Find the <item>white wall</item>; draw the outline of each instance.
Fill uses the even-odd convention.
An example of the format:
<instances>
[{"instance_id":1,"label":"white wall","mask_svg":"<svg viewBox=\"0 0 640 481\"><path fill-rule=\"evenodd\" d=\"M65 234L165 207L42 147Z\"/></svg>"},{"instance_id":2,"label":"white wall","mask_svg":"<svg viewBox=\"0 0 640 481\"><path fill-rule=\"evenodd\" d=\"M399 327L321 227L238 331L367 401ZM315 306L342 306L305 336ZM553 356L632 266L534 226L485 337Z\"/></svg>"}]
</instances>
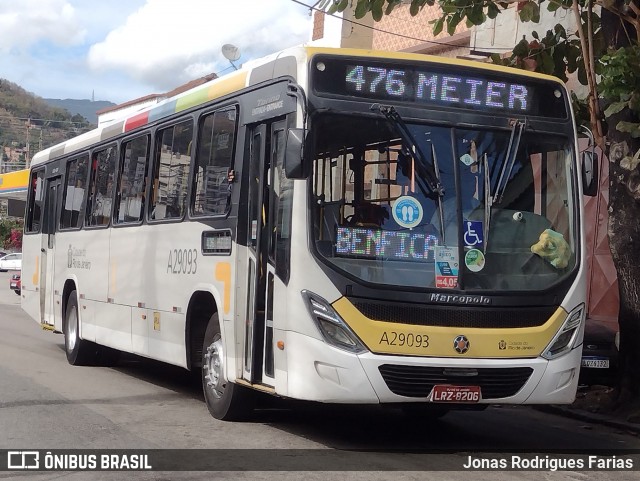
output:
<instances>
[{"instance_id":1,"label":"white wall","mask_svg":"<svg viewBox=\"0 0 640 481\"><path fill-rule=\"evenodd\" d=\"M324 34L322 38L309 43L310 45L327 47L344 48L356 48L371 49L373 37L373 30L369 27L373 26L373 20L370 14L361 19L355 19L353 14L355 7L346 9L343 13L336 13L335 16L325 15L324 26Z\"/></svg>"},{"instance_id":2,"label":"white wall","mask_svg":"<svg viewBox=\"0 0 640 481\"><path fill-rule=\"evenodd\" d=\"M531 33L535 30L542 39L548 30L552 30L556 24L562 24L569 35L577 31L574 14L569 10L559 9L554 12L548 12L545 2L540 10L540 23L526 22L521 22L515 5L507 10L502 12L493 20L488 19L484 24L475 27L471 37L471 50L493 53L506 54L524 37L528 40L533 40ZM588 92L587 88L579 83L573 75L566 86L580 97L586 96Z\"/></svg>"},{"instance_id":3,"label":"white wall","mask_svg":"<svg viewBox=\"0 0 640 481\"><path fill-rule=\"evenodd\" d=\"M559 23L563 25L569 34L576 31L576 24L573 14L568 10L559 9L554 12L547 11L546 3L542 5L539 23L527 22L520 22L516 8L512 7L502 12L494 20L488 19L484 24L475 27L471 40L471 49L494 53L504 53L515 46L523 37L532 40L531 32L535 31L543 38L548 30L552 30L555 25Z\"/></svg>"}]
</instances>

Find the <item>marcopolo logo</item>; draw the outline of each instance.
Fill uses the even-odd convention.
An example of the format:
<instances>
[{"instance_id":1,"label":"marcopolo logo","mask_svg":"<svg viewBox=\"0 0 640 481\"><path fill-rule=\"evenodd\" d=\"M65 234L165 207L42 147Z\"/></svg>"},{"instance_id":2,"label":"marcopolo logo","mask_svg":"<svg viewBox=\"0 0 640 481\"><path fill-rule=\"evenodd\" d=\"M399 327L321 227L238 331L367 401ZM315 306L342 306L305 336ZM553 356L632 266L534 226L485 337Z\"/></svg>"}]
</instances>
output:
<instances>
[{"instance_id":1,"label":"marcopolo logo","mask_svg":"<svg viewBox=\"0 0 640 481\"><path fill-rule=\"evenodd\" d=\"M449 304L479 305L488 305L492 303L491 298L483 296L475 295L452 295L444 294L432 293L430 297L430 301L433 302Z\"/></svg>"}]
</instances>

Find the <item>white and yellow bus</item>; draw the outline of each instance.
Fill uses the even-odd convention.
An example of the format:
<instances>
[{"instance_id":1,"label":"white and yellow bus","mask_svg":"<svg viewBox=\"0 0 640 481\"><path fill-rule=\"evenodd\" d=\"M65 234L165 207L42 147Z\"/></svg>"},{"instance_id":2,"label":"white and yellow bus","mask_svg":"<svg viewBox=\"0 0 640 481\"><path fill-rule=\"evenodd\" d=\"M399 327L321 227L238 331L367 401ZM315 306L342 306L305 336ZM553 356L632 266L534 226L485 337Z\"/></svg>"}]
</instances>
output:
<instances>
[{"instance_id":1,"label":"white and yellow bus","mask_svg":"<svg viewBox=\"0 0 640 481\"><path fill-rule=\"evenodd\" d=\"M265 58L136 114L47 149L34 156L30 173L23 253L22 306L43 327L64 334L67 359L73 365L111 362L117 352L128 352L201 372L206 404L215 418L236 420L250 411L256 390L282 397L331 403L395 404L411 412L438 415L454 408L482 408L489 404L572 403L577 386L585 312L585 253L581 219L583 171L579 167L574 119L565 85L552 77L480 63L401 53L298 47Z\"/></svg>"}]
</instances>

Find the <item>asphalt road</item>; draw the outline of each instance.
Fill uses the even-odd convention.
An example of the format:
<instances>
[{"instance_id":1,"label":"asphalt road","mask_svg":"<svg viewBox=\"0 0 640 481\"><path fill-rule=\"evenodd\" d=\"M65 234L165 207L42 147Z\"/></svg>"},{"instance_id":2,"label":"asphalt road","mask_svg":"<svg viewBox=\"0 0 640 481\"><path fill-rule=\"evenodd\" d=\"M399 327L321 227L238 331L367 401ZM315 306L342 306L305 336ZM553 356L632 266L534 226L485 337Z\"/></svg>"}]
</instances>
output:
<instances>
[{"instance_id":1,"label":"asphalt road","mask_svg":"<svg viewBox=\"0 0 640 481\"><path fill-rule=\"evenodd\" d=\"M64 355L62 335L44 331L20 309L18 296L8 288L10 273L0 273L0 449L228 449L253 449L278 451L229 451L214 462L215 479L334 479L360 479L393 480L437 478L441 480L484 479L490 480L535 479L598 479L602 473L576 470L567 472L463 471L463 465L473 453L545 453L567 450L578 454L607 450L611 456L629 449L640 449L640 439L630 434L525 407L492 407L483 412L454 412L437 421L408 418L396 410L373 407L330 407L306 403L270 402L247 423L219 422L210 416L203 401L198 378L182 369L128 355L116 367L73 367L68 364ZM0 472L0 479L57 479L61 475L76 479L212 479L212 473L115 473L111 472L41 473ZM265 472L226 472L229 462L237 463L246 455L247 462L255 471L257 460L264 462ZM455 471L424 473L429 465L417 451L436 451L435 464ZM609 471L607 479L637 480L637 471ZM326 472L318 471L318 463L310 462L305 470L304 456L296 450L308 450L310 461L326 460ZM290 457L272 456L273 453L291 453ZM284 472L272 472L278 466L282 466ZM303 462L291 463L292 455ZM333 472L337 467L348 472Z\"/></svg>"}]
</instances>

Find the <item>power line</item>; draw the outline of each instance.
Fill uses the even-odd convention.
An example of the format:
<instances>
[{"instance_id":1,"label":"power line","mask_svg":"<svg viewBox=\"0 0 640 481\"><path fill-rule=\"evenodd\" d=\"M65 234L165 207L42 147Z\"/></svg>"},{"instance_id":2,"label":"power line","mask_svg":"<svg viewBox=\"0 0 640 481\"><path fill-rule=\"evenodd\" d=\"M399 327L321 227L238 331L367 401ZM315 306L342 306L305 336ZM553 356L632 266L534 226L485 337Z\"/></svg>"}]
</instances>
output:
<instances>
[{"instance_id":1,"label":"power line","mask_svg":"<svg viewBox=\"0 0 640 481\"><path fill-rule=\"evenodd\" d=\"M356 25L370 29L374 31L403 38L425 43L429 43L442 46L451 47L460 47L460 44L455 44L433 40L424 39L402 34L397 33L367 25L363 23L352 20L346 19L335 14L330 14L316 7L317 3L312 6L306 4L299 0L289 0L292 2L312 10L320 12L343 21L346 21ZM498 50L511 51L513 48L497 47L492 47L492 50Z\"/></svg>"},{"instance_id":2,"label":"power line","mask_svg":"<svg viewBox=\"0 0 640 481\"><path fill-rule=\"evenodd\" d=\"M49 122L66 123L77 124L82 126L91 124L88 122L78 122L69 120L49 119L45 119L26 117L19 117L4 115L0 115L0 119L5 119L25 121L32 122L32 121L41 122ZM36 128L39 126L35 126L32 128Z\"/></svg>"}]
</instances>

